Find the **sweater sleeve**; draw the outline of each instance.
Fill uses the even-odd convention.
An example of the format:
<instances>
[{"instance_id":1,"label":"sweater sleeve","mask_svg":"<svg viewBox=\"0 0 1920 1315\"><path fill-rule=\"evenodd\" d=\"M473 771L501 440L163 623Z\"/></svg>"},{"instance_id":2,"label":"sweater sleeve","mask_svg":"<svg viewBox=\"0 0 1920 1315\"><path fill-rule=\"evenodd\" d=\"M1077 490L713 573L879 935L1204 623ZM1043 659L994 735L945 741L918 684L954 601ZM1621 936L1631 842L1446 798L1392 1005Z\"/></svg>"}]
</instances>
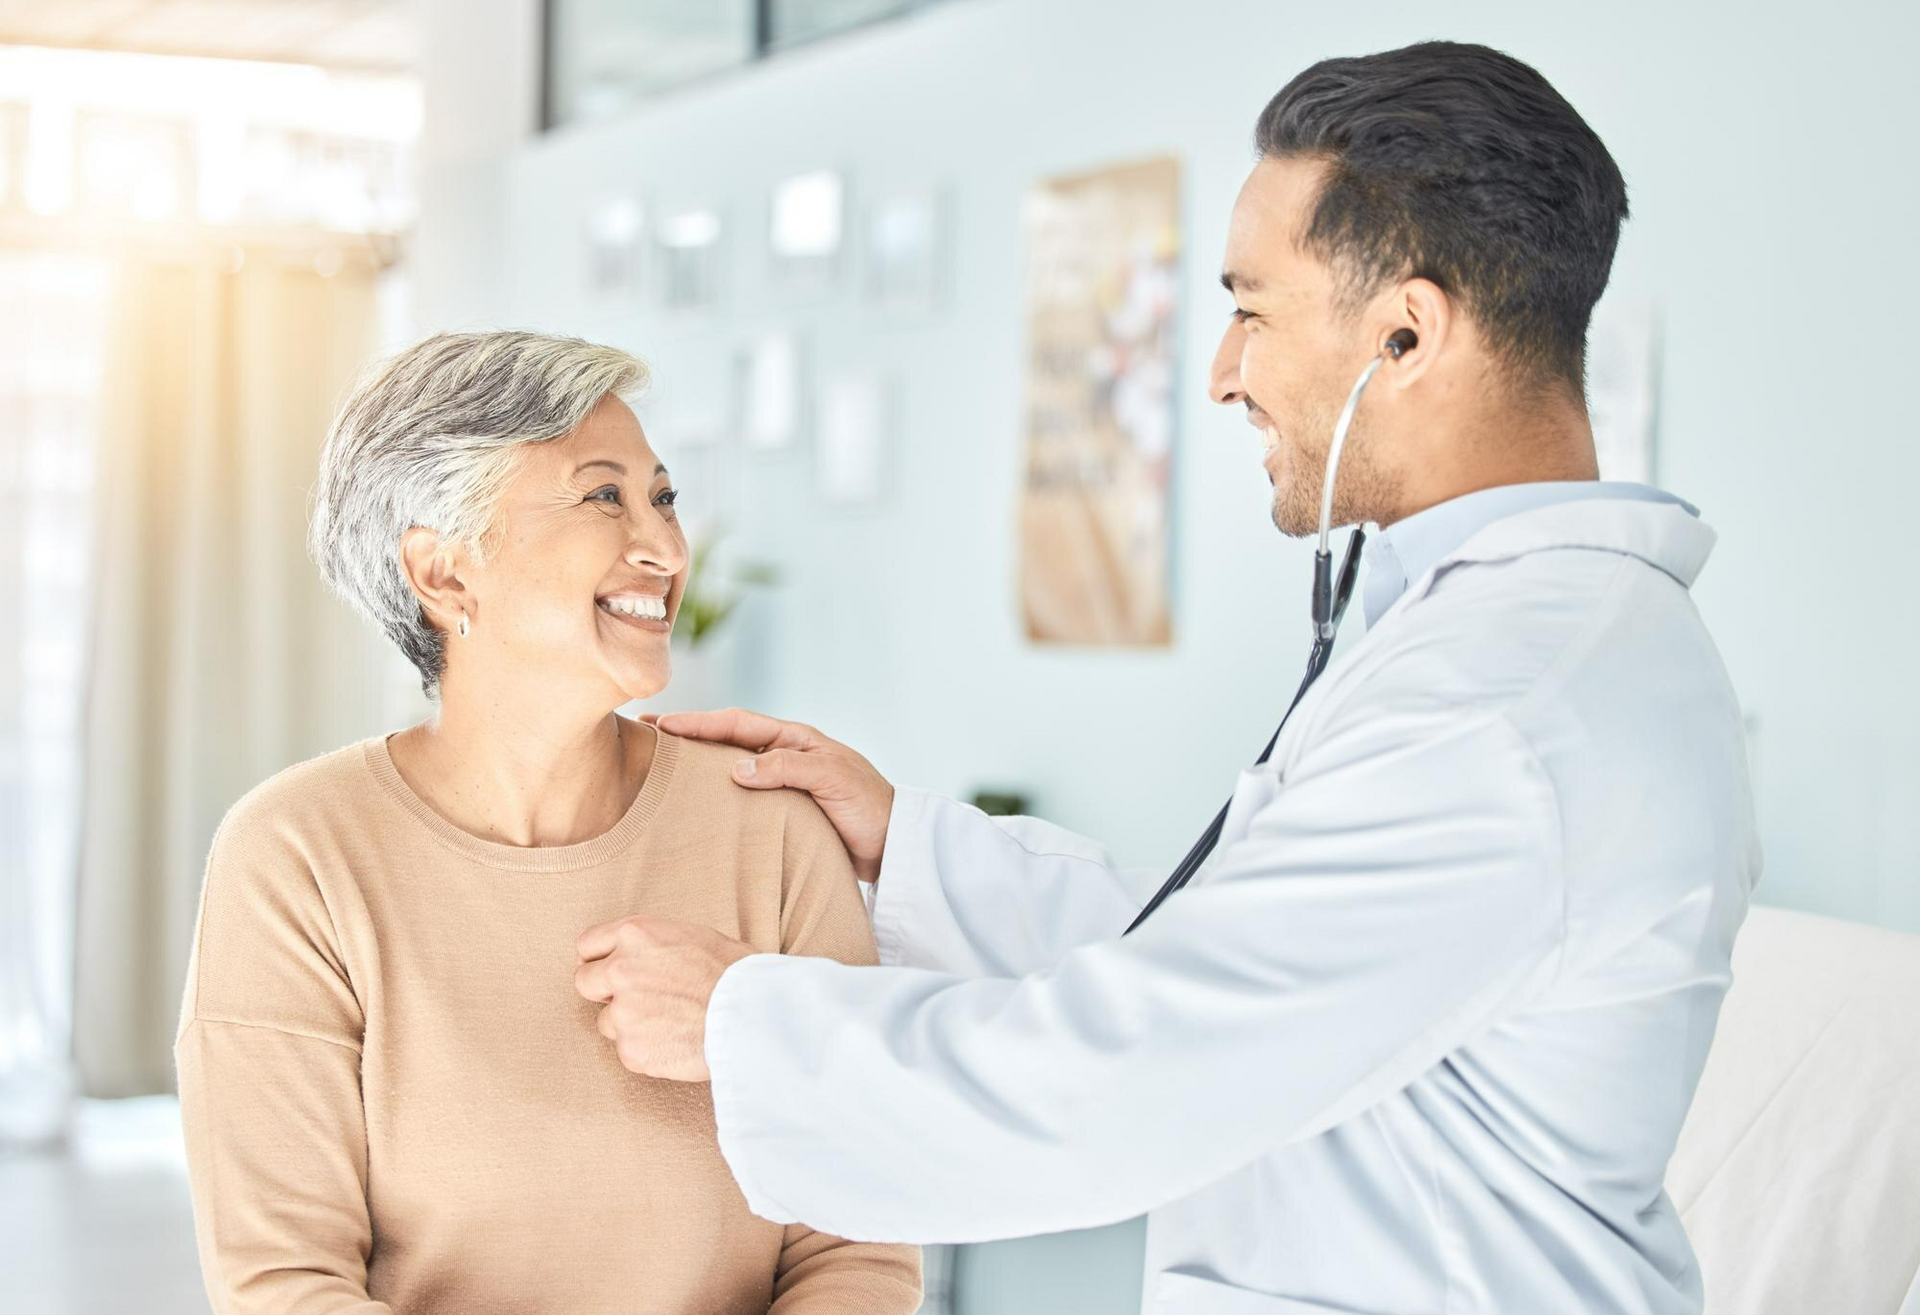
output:
<instances>
[{"instance_id":1,"label":"sweater sleeve","mask_svg":"<svg viewBox=\"0 0 1920 1315\"><path fill-rule=\"evenodd\" d=\"M366 1284L372 1237L366 1198L367 1143L360 1068L362 1017L344 965L330 912L303 857L282 831L243 802L221 827L210 854L175 1052L201 1263L216 1315L298 1311L314 1315L390 1315L390 1306L370 1299Z\"/></svg>"},{"instance_id":2,"label":"sweater sleeve","mask_svg":"<svg viewBox=\"0 0 1920 1315\"><path fill-rule=\"evenodd\" d=\"M795 793L787 818L783 848L782 953L831 959L855 966L875 966L879 961L864 904L850 860L829 823L810 798ZM786 1226L770 1315L823 1315L856 1310L871 1315L909 1315L920 1307L922 1295L920 1253L916 1246L851 1242L799 1224Z\"/></svg>"}]
</instances>

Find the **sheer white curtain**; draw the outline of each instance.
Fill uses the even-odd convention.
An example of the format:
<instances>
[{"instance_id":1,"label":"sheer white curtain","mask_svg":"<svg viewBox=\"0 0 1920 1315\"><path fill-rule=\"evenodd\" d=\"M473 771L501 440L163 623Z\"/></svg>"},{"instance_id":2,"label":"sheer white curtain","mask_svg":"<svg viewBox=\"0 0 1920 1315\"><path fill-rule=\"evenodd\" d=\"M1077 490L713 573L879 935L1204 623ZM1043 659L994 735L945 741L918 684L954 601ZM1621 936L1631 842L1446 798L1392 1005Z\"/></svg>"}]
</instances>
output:
<instances>
[{"instance_id":1,"label":"sheer white curtain","mask_svg":"<svg viewBox=\"0 0 1920 1315\"><path fill-rule=\"evenodd\" d=\"M86 703L83 816L77 922L74 1050L83 1089L92 1096L125 1096L173 1089L171 1050L200 882L211 836L226 809L250 788L287 765L376 731L384 724L392 659L384 640L326 592L304 549L307 501L327 425L353 376L377 351L378 275L352 246L336 250L216 250L130 259L116 274L98 457L93 640Z\"/></svg>"},{"instance_id":2,"label":"sheer white curtain","mask_svg":"<svg viewBox=\"0 0 1920 1315\"><path fill-rule=\"evenodd\" d=\"M99 256L32 250L0 251L0 1144L31 1144L55 1139L64 1132L71 1080L74 873L79 821L79 736L87 620L87 584L93 513L94 439L106 321L108 269Z\"/></svg>"}]
</instances>

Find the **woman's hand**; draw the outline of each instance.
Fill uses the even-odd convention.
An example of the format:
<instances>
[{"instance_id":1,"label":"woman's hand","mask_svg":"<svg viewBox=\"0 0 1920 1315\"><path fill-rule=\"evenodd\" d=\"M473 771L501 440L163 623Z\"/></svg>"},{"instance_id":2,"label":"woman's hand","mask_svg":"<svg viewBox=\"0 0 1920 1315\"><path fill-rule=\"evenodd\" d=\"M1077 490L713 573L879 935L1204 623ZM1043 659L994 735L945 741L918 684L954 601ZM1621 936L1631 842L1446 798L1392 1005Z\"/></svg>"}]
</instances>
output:
<instances>
[{"instance_id":1,"label":"woman's hand","mask_svg":"<svg viewBox=\"0 0 1920 1315\"><path fill-rule=\"evenodd\" d=\"M810 794L837 831L860 880L874 882L879 874L894 795L893 788L862 755L811 727L739 709L673 713L649 719L669 734L732 745L756 754L735 764L733 780L751 789L797 788Z\"/></svg>"}]
</instances>

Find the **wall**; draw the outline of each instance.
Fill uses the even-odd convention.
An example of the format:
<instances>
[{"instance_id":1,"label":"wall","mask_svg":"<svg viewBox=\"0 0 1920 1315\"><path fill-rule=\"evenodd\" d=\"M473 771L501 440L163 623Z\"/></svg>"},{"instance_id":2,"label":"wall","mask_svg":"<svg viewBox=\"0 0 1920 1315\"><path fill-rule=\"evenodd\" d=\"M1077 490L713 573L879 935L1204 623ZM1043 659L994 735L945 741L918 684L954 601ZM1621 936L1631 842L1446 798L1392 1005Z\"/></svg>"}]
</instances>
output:
<instances>
[{"instance_id":1,"label":"wall","mask_svg":"<svg viewBox=\"0 0 1920 1315\"><path fill-rule=\"evenodd\" d=\"M1092 0L962 0L677 93L630 119L547 135L474 164L435 212L444 250L421 250L423 323L529 324L598 336L643 351L658 365L664 408L680 389L726 387L714 363L758 327L794 326L808 334L816 375L865 362L897 380L899 430L890 502L870 514L827 513L815 503L805 449L751 466L740 489L739 546L779 562L787 581L759 618L777 659L748 692L770 711L806 718L863 748L894 777L957 793L988 783L1024 786L1054 820L1103 836L1123 861L1157 868L1175 859L1261 741L1298 675L1309 552L1272 532L1253 432L1205 400L1202 375L1228 305L1215 283L1228 208L1250 161L1250 125L1266 98L1308 61L1436 36L1490 42L1533 62L1581 109L1623 165L1635 207L1617 263L1616 296L1653 300L1662 318L1658 482L1697 503L1722 540L1695 593L1752 716L1769 901L1916 931L1920 920L1920 705L1909 688L1919 630L1905 521L1920 454L1897 380L1920 278L1908 253L1916 202L1904 60L1920 31L1913 8L1845 0L1810 10L1626 0L1599 11L1510 0L1305 7L1262 0L1194 0L1176 6ZM1166 151L1186 163L1187 300L1176 512L1176 645L1154 653L1037 649L1022 641L1014 587L1023 318L1020 201L1036 177ZM937 184L948 192L957 275L946 309L920 324L879 321L851 295L791 302L768 288L763 254L767 189L778 177L820 165L845 170L855 199L880 187ZM581 290L583 216L598 201L631 189L653 204L715 203L731 226L726 316L704 322L594 306ZM995 1312L1129 1309L1138 1232L1131 1225L1087 1238L982 1249L960 1271ZM489 82L457 48L429 86ZM664 409L654 438L671 462L675 440Z\"/></svg>"}]
</instances>

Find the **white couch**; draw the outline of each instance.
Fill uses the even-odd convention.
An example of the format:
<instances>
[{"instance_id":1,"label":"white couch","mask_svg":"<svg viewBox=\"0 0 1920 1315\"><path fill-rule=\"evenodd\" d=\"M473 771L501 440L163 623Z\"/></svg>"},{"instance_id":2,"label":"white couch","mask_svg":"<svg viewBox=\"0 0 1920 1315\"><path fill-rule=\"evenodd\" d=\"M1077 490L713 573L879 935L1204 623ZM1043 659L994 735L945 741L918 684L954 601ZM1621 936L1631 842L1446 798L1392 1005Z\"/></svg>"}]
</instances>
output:
<instances>
[{"instance_id":1,"label":"white couch","mask_svg":"<svg viewBox=\"0 0 1920 1315\"><path fill-rule=\"evenodd\" d=\"M1920 937L1771 908L1755 907L1735 944L1732 983L1697 1094L1669 1168L1668 1185L1704 1269L1707 1315L1920 1315Z\"/></svg>"}]
</instances>

